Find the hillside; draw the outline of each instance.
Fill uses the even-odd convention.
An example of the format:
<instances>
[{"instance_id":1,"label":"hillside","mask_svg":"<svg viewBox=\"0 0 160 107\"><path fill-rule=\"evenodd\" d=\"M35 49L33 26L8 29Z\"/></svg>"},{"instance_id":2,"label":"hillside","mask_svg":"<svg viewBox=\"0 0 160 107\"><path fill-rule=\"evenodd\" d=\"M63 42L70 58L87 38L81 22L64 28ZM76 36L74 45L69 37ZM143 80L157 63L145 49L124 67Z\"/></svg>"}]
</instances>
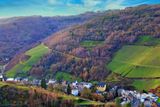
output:
<instances>
[{"instance_id":1,"label":"hillside","mask_svg":"<svg viewBox=\"0 0 160 107\"><path fill-rule=\"evenodd\" d=\"M78 16L55 17L43 17L39 16L21 17L16 17L5 19L0 19L0 64L5 64L16 54L18 54L34 46L33 44L37 43L38 42L56 32L72 25L76 24L80 24L88 20L89 20L95 16L100 15L100 13L94 14L96 13L84 13L86 14L76 15Z\"/></svg>"},{"instance_id":2,"label":"hillside","mask_svg":"<svg viewBox=\"0 0 160 107\"><path fill-rule=\"evenodd\" d=\"M65 107L67 106L72 107L87 106L85 105L92 107L99 107L104 106L104 103L93 101L77 97L76 97L69 95L64 94L66 93L58 92L56 90L56 92L43 89L39 87L30 86L26 86L16 83L12 83L0 82L0 105L4 107L16 106L21 106L38 107L42 107L46 106L53 107Z\"/></svg>"},{"instance_id":3,"label":"hillside","mask_svg":"<svg viewBox=\"0 0 160 107\"><path fill-rule=\"evenodd\" d=\"M159 53L160 39L158 38L154 38L150 36L140 36L137 41L136 43L130 45L126 45L121 48L114 56L114 57L111 62L107 65L109 69L110 69L116 73L118 73L122 75L123 76L131 78L153 78L160 77L159 72L160 66ZM151 72L153 73L150 73Z\"/></svg>"},{"instance_id":4,"label":"hillside","mask_svg":"<svg viewBox=\"0 0 160 107\"><path fill-rule=\"evenodd\" d=\"M131 78L153 78L160 77L160 73L159 71L160 67L159 58L160 52L159 54L160 47L156 47L140 46L124 46L121 50L116 53L116 55L112 61L108 66L111 70L122 75L123 76Z\"/></svg>"},{"instance_id":5,"label":"hillside","mask_svg":"<svg viewBox=\"0 0 160 107\"><path fill-rule=\"evenodd\" d=\"M33 48L32 49L25 52L25 56L27 57L29 57L24 60L20 60L17 64L17 65L13 67L10 71L8 71L6 75L7 77L11 77L13 78L14 76L18 76L22 77L27 76L28 72L32 67L35 63L37 63L40 59L41 58L47 53L49 52L48 46L47 48L44 44L41 44Z\"/></svg>"},{"instance_id":6,"label":"hillside","mask_svg":"<svg viewBox=\"0 0 160 107\"><path fill-rule=\"evenodd\" d=\"M159 48L160 43L160 39L156 39L150 36L140 36L137 41L137 42L131 45L126 45L121 48L114 56L112 60L106 67L115 73L119 74L123 77L126 77L131 79L134 80L133 84L136 88L141 89L149 89L152 87L154 88L158 86L160 81L160 71L159 73L160 67L160 52L159 54L160 46ZM151 84L149 85L146 84Z\"/></svg>"},{"instance_id":7,"label":"hillside","mask_svg":"<svg viewBox=\"0 0 160 107\"><path fill-rule=\"evenodd\" d=\"M38 63L34 65L30 71L30 76L34 76L34 69L40 69L43 68L44 72L38 72L41 70L36 70L38 71L37 75L40 79L42 75L48 78L53 78L57 72L66 72L78 77L82 78L82 80L86 81L90 81L95 80L104 81L111 73L112 69L106 66L106 64L110 63L114 57L114 55L118 50L122 48L122 51L129 50L123 55L122 53L120 61L124 61L126 59L122 57L128 54L128 57L134 65L135 63L139 64L140 59L137 57L138 60L134 61L133 57L136 57L137 53L135 52L141 53L142 51L142 55L137 55L143 59L143 53L144 51L150 54L151 49L153 52L159 49L155 47L137 46L131 46L133 49L125 45L129 45L137 43L141 44L141 40L139 43L139 37L146 35L150 35L155 40L160 37L160 5L143 5L141 6L131 8L127 8L123 10L116 10L108 12L104 12L102 16L95 17L95 18L87 22L82 25L76 25L56 33L49 37L44 40L43 42L47 47L51 49L51 52L43 57ZM130 69L128 66L124 65L124 67L120 67L121 68L126 70ZM129 56L130 52L130 49L132 53L134 51L133 55ZM159 44L156 40L154 44ZM148 63L150 63L150 59L148 59ZM152 76L155 76L154 72ZM119 63L117 67L119 68ZM121 49L120 52L121 54ZM150 57L153 58L155 57ZM119 71L122 72L124 71Z\"/></svg>"}]
</instances>

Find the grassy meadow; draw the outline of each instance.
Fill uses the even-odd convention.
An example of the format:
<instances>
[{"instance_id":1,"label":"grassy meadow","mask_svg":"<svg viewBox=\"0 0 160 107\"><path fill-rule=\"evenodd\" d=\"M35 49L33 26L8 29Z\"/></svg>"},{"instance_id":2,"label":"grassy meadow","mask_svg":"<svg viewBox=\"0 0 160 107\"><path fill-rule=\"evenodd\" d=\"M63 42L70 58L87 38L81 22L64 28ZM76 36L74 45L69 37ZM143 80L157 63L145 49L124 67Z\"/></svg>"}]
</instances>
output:
<instances>
[{"instance_id":1,"label":"grassy meadow","mask_svg":"<svg viewBox=\"0 0 160 107\"><path fill-rule=\"evenodd\" d=\"M137 45L148 45L152 46L159 45L160 43L160 39L151 37L152 36L139 36L139 37L136 43L134 44Z\"/></svg>"},{"instance_id":2,"label":"grassy meadow","mask_svg":"<svg viewBox=\"0 0 160 107\"><path fill-rule=\"evenodd\" d=\"M109 65L107 65L108 68L114 72L122 75L123 76L133 78L145 78L156 77L160 77L160 71L159 73L160 67L160 47L156 46L158 47L141 46L124 46L121 50L117 52L115 56Z\"/></svg>"},{"instance_id":3,"label":"grassy meadow","mask_svg":"<svg viewBox=\"0 0 160 107\"><path fill-rule=\"evenodd\" d=\"M33 65L39 61L42 56L46 54L49 50L50 49L43 44L41 44L37 46L36 47L31 49L31 50L26 51L25 54L26 55L30 56L31 57L27 60L22 62L20 62L11 69L8 71L7 70L6 76L9 77L13 77L18 73L19 73L23 76L31 69Z\"/></svg>"},{"instance_id":4,"label":"grassy meadow","mask_svg":"<svg viewBox=\"0 0 160 107\"><path fill-rule=\"evenodd\" d=\"M121 76L125 77L134 78L151 78L160 77L160 49L159 42L160 44L160 39L153 38L149 36L140 36L136 43L133 45L126 45L121 48L115 55L113 59L107 66L107 68L111 70L116 73L121 74ZM144 44L151 44L152 41L153 46L147 46Z\"/></svg>"},{"instance_id":5,"label":"grassy meadow","mask_svg":"<svg viewBox=\"0 0 160 107\"><path fill-rule=\"evenodd\" d=\"M160 71L159 73L160 67L160 47L156 46L158 47L141 46L125 46L119 51L118 51L112 61L107 66L108 68L114 72L122 75L123 76L133 78L141 78L139 77L145 78L156 77L160 77Z\"/></svg>"},{"instance_id":6,"label":"grassy meadow","mask_svg":"<svg viewBox=\"0 0 160 107\"><path fill-rule=\"evenodd\" d=\"M78 77L72 76L71 74L64 72L57 72L55 76L56 80L64 80L72 82L78 80L76 81L80 81L78 82L82 81L82 79Z\"/></svg>"},{"instance_id":7,"label":"grassy meadow","mask_svg":"<svg viewBox=\"0 0 160 107\"><path fill-rule=\"evenodd\" d=\"M159 79L155 79L151 80L135 80L132 85L136 87L135 88L142 91L143 90L150 90L151 88L154 89L160 85L160 79L158 80Z\"/></svg>"},{"instance_id":8,"label":"grassy meadow","mask_svg":"<svg viewBox=\"0 0 160 107\"><path fill-rule=\"evenodd\" d=\"M79 44L83 47L88 48L86 49L90 50L95 47L95 46L100 45L104 42L102 41L95 41L87 40L82 42Z\"/></svg>"},{"instance_id":9,"label":"grassy meadow","mask_svg":"<svg viewBox=\"0 0 160 107\"><path fill-rule=\"evenodd\" d=\"M133 83L133 85L139 89L146 89L154 87L158 85L159 85L160 81L156 79L159 78L160 78L160 48L159 43L160 45L160 39L156 39L149 36L141 36L134 45L126 45L121 48L114 56L112 60L108 65L107 63L107 68L114 72L115 73L119 74L123 77L126 77L136 79L145 79L143 78L149 79L149 81L143 80L144 81L138 80ZM149 82L152 86L147 87L147 85Z\"/></svg>"}]
</instances>

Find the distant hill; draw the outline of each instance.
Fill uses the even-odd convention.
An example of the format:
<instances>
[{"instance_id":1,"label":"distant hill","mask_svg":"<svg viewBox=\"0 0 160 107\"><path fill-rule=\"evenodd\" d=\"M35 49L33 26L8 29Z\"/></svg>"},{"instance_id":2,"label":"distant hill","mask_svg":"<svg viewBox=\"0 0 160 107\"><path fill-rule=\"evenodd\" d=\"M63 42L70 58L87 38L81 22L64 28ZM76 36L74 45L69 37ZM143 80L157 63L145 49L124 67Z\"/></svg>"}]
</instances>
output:
<instances>
[{"instance_id":1,"label":"distant hill","mask_svg":"<svg viewBox=\"0 0 160 107\"><path fill-rule=\"evenodd\" d=\"M95 17L95 15L100 15L100 12L99 14L93 13L88 13L90 12L83 14L75 16L58 17L43 17L39 16L23 17L17 17L5 19L0 19L0 64L3 64L8 62L14 55L32 47L34 47L32 45L38 42L56 32L72 25L77 24L82 24L82 23Z\"/></svg>"},{"instance_id":2,"label":"distant hill","mask_svg":"<svg viewBox=\"0 0 160 107\"><path fill-rule=\"evenodd\" d=\"M39 59L38 63L31 67L33 68L27 72L27 76L35 76L40 78L45 76L46 78L50 78L54 77L59 72L66 72L78 77L85 81L90 81L94 80L103 81L110 75L113 70L107 66L112 60L114 58L114 54L125 45L131 45L137 43L141 44L141 41L139 41L139 37L146 35L150 35L150 37L155 38L159 38L160 36L160 5L144 5L140 6L131 8L127 8L123 10L115 10L103 13L103 15L95 17L94 19L88 21L81 25L75 25L69 28L60 31L48 37L42 41L50 50L43 58ZM138 53L142 48L146 46L142 46L139 50L139 48L134 48ZM9 64L11 64L17 60L16 56L14 61L13 59ZM12 66L8 68L12 71ZM119 68L121 67L121 63L118 67ZM127 56L132 55L131 53ZM147 44L142 44L145 45ZM16 71L19 72L21 71Z\"/></svg>"}]
</instances>

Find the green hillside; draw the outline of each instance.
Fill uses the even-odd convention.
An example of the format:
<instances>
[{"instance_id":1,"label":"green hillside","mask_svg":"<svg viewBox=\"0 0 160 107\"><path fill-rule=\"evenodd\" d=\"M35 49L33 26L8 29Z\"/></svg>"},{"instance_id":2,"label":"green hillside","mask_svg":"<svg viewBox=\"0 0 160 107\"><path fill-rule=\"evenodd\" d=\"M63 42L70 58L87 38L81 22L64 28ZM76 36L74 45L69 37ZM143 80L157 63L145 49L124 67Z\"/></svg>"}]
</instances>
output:
<instances>
[{"instance_id":1,"label":"green hillside","mask_svg":"<svg viewBox=\"0 0 160 107\"><path fill-rule=\"evenodd\" d=\"M112 61L107 65L108 69L109 69L114 72L121 75L121 76L130 78L135 79L141 79L145 78L148 79L153 79L149 81L153 83L153 87L157 86L159 80L155 80L158 78L160 78L160 49L159 44L160 39L154 39L151 37L147 36L143 36L139 38L139 40L133 45L127 45L122 47L115 55ZM136 81L132 84L139 89L140 89L150 88L146 86L148 85L140 85L144 83L144 84L149 83L144 80L145 81ZM149 44L151 45L148 45Z\"/></svg>"},{"instance_id":2,"label":"green hillside","mask_svg":"<svg viewBox=\"0 0 160 107\"><path fill-rule=\"evenodd\" d=\"M150 36L141 36L137 39L139 40L134 44L139 45L151 45L149 46L159 45L160 43L160 39L154 38Z\"/></svg>"},{"instance_id":3,"label":"green hillside","mask_svg":"<svg viewBox=\"0 0 160 107\"><path fill-rule=\"evenodd\" d=\"M72 76L71 74L64 72L57 72L55 76L56 80L64 80L72 82L78 80L76 81L80 81L78 82L82 81L82 79L78 77Z\"/></svg>"},{"instance_id":4,"label":"green hillside","mask_svg":"<svg viewBox=\"0 0 160 107\"><path fill-rule=\"evenodd\" d=\"M43 44L41 44L37 46L36 47L31 49L32 50L28 50L25 54L31 57L27 60L19 63L6 73L7 77L13 77L17 74L22 75L20 76L25 76L27 72L31 69L31 67L39 61L42 56L46 54L49 50L50 49Z\"/></svg>"},{"instance_id":5,"label":"green hillside","mask_svg":"<svg viewBox=\"0 0 160 107\"><path fill-rule=\"evenodd\" d=\"M116 73L118 73L122 75L123 76L133 78L141 78L146 77L144 78L156 77L160 77L160 47L156 46L158 47L141 46L124 46L121 50L117 52L114 58L110 64L109 63L108 68Z\"/></svg>"},{"instance_id":6,"label":"green hillside","mask_svg":"<svg viewBox=\"0 0 160 107\"><path fill-rule=\"evenodd\" d=\"M160 81L160 79L155 79L151 80L153 79L149 79L147 80L135 80L132 85L135 86L136 89L143 90L148 90L152 88L153 89L155 89L158 85L159 87Z\"/></svg>"},{"instance_id":7,"label":"green hillside","mask_svg":"<svg viewBox=\"0 0 160 107\"><path fill-rule=\"evenodd\" d=\"M160 77L160 71L159 73L160 67L160 47L156 47L142 46L124 46L121 50L117 52L114 58L110 64L109 63L108 68L116 73L118 73L122 75L123 76L132 78L143 77L147 78L154 77Z\"/></svg>"}]
</instances>

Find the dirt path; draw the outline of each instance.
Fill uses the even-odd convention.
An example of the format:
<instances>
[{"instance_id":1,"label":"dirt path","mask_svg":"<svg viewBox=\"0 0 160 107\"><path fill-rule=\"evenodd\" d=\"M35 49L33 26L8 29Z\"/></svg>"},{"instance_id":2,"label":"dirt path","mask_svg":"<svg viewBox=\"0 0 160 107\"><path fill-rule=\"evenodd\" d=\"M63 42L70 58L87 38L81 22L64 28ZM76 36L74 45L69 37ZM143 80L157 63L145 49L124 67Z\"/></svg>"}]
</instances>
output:
<instances>
[{"instance_id":1,"label":"dirt path","mask_svg":"<svg viewBox=\"0 0 160 107\"><path fill-rule=\"evenodd\" d=\"M144 67L152 68L156 68L160 69L160 66L153 65L155 66L151 65L144 65L132 63L130 63L123 61L114 60L114 61L122 63L131 65L135 66Z\"/></svg>"},{"instance_id":2,"label":"dirt path","mask_svg":"<svg viewBox=\"0 0 160 107\"><path fill-rule=\"evenodd\" d=\"M56 52L63 55L71 58L76 58L74 59L79 60L84 59L73 55L61 52L56 50L51 50L54 52Z\"/></svg>"}]
</instances>

